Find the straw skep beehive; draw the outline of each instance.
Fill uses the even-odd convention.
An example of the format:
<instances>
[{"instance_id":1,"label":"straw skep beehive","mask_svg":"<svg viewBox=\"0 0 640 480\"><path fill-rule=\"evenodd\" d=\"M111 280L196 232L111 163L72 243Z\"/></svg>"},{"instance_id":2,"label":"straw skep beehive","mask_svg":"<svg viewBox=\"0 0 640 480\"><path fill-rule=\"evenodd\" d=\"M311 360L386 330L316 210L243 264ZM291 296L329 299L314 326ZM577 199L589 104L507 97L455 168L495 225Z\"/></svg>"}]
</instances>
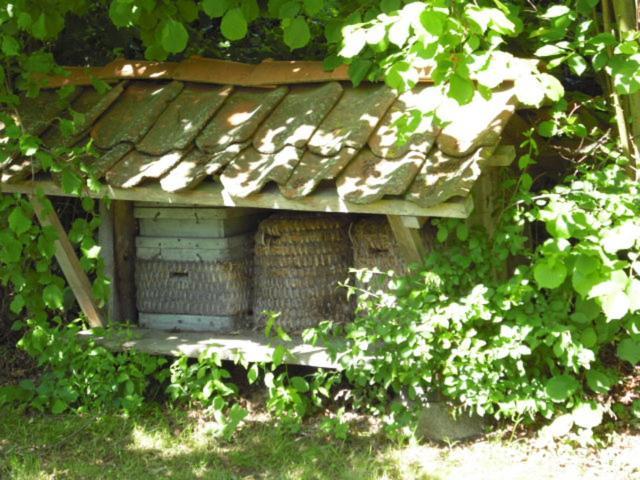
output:
<instances>
[{"instance_id":1,"label":"straw skep beehive","mask_svg":"<svg viewBox=\"0 0 640 480\"><path fill-rule=\"evenodd\" d=\"M394 277L402 276L408 273L408 264L402 257L400 249L388 223L384 217L373 216L361 218L352 224L349 232L353 250L353 268L358 269L378 269L381 273L373 277L368 285L363 285L357 281L358 286L376 290L381 288L387 290L390 277L386 273L393 270ZM421 234L428 249L432 248L434 235L432 228L426 225Z\"/></svg>"},{"instance_id":2,"label":"straw skep beehive","mask_svg":"<svg viewBox=\"0 0 640 480\"><path fill-rule=\"evenodd\" d=\"M280 312L279 324L288 331L295 333L329 319L338 322L349 321L352 317L352 308L346 297L346 291L338 286L348 278L352 255L348 235L348 222L343 218L325 215L301 214L276 214L261 222L255 240L254 317L257 328L264 327L266 320L265 311Z\"/></svg>"}]
</instances>

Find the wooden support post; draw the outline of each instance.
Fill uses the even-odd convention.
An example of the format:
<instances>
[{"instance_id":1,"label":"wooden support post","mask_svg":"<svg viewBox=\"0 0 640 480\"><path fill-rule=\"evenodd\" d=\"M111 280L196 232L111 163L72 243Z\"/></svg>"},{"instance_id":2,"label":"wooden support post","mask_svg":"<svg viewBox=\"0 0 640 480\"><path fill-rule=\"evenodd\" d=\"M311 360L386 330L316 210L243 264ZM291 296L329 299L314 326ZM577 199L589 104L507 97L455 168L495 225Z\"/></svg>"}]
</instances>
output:
<instances>
[{"instance_id":1,"label":"wooden support post","mask_svg":"<svg viewBox=\"0 0 640 480\"><path fill-rule=\"evenodd\" d=\"M394 236L399 246L402 255L407 263L417 263L421 262L426 254L427 250L421 234L421 229L411 228L407 227L400 216L396 215L387 215L388 221Z\"/></svg>"},{"instance_id":2,"label":"wooden support post","mask_svg":"<svg viewBox=\"0 0 640 480\"><path fill-rule=\"evenodd\" d=\"M496 196L500 179L500 172L498 167L486 167L474 185L471 193L474 201L475 208L469 218L469 226L483 226L490 238L494 234L497 220L496 203Z\"/></svg>"},{"instance_id":3,"label":"wooden support post","mask_svg":"<svg viewBox=\"0 0 640 480\"><path fill-rule=\"evenodd\" d=\"M72 245L57 215L53 209L49 210L44 206L36 196L30 195L29 198L40 223L43 227L50 226L56 231L58 238L55 242L55 256L66 279L91 327L104 327L103 319L99 309L94 301L91 284L86 274L83 269Z\"/></svg>"},{"instance_id":4,"label":"wooden support post","mask_svg":"<svg viewBox=\"0 0 640 480\"><path fill-rule=\"evenodd\" d=\"M120 322L118 303L118 292L115 286L115 240L114 223L113 208L104 201L100 201L99 208L101 223L98 234L99 243L101 248L101 255L103 259L105 267L105 274L109 279L111 283L111 290L109 299L106 308L106 321Z\"/></svg>"},{"instance_id":5,"label":"wooden support post","mask_svg":"<svg viewBox=\"0 0 640 480\"><path fill-rule=\"evenodd\" d=\"M118 301L118 313L115 318L121 322L137 322L137 316L135 278L135 241L137 226L133 211L133 203L128 201L113 201L112 206L114 226L114 239L115 289Z\"/></svg>"}]
</instances>

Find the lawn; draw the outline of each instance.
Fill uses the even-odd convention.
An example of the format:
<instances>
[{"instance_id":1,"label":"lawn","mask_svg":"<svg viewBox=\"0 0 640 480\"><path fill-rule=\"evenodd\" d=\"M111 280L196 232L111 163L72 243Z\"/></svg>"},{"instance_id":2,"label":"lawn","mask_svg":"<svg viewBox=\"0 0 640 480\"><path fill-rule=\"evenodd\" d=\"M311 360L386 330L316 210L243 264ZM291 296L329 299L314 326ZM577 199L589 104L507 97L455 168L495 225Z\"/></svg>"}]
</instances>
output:
<instances>
[{"instance_id":1,"label":"lawn","mask_svg":"<svg viewBox=\"0 0 640 480\"><path fill-rule=\"evenodd\" d=\"M24 415L9 411L0 411L0 478L21 479L148 479L159 478L182 479L423 479L427 480L464 479L610 479L615 480L640 479L640 432L616 435L607 447L594 451L563 446L543 447L535 437L518 436L514 439L506 432L494 434L484 439L457 445L414 444L398 445L385 440L378 434L375 426L365 418L354 418L354 435L346 441L328 439L314 422L307 423L300 434L287 433L277 428L265 413L254 413L230 443L217 439L211 433L211 423L198 411L167 411L159 407L150 407L144 413L130 418L119 415Z\"/></svg>"}]
</instances>

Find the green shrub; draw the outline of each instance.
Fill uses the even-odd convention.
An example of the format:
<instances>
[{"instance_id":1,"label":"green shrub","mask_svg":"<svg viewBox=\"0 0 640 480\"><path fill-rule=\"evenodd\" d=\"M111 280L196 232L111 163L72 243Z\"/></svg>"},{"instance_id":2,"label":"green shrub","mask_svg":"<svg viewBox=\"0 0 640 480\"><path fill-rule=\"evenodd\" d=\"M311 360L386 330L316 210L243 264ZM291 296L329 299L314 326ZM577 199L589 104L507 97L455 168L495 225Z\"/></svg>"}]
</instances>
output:
<instances>
[{"instance_id":1,"label":"green shrub","mask_svg":"<svg viewBox=\"0 0 640 480\"><path fill-rule=\"evenodd\" d=\"M493 238L459 220L437 220L439 245L408 278L390 279L391 291L370 291L366 296L350 286L351 294L359 293L359 312L356 320L338 333L347 338L347 347L338 352L348 380L354 385L355 404L386 415L390 424L398 428L412 419L410 405L443 395L461 408L497 418L533 420L570 413L572 423L589 430L601 422L603 410L593 399L608 392L619 380L616 365L607 360L606 352L617 351L618 362L640 362L640 284L639 280L640 202L637 186L617 164L596 168L581 167L576 174L549 191L534 195L522 187L501 216L502 220ZM526 232L541 222L546 226L545 240L532 247ZM505 276L506 261L516 255L520 264ZM382 273L365 272L360 281Z\"/></svg>"}]
</instances>

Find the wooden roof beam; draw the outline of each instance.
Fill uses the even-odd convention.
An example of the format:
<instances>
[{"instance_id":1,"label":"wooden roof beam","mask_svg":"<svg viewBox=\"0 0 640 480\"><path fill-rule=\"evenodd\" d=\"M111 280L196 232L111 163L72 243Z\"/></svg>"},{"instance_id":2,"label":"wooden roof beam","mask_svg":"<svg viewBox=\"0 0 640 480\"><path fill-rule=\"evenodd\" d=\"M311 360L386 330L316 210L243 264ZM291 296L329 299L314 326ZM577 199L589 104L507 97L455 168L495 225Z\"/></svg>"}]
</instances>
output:
<instances>
[{"instance_id":1,"label":"wooden roof beam","mask_svg":"<svg viewBox=\"0 0 640 480\"><path fill-rule=\"evenodd\" d=\"M236 207L333 213L354 213L425 217L468 218L473 209L473 201L471 197L455 199L429 207L422 207L410 201L391 198L379 200L370 204L356 204L347 202L339 197L332 188L321 190L300 199L288 199L280 194L277 188L269 188L245 198L233 198L216 183L206 183L191 191L175 193L165 192L157 183L128 189L115 188L106 186L99 192L85 192L89 196L100 199L106 197L118 200L218 207ZM0 185L0 190L9 193L20 193L31 194L41 191L46 195L57 196L71 196L63 191L61 187L51 180L42 180Z\"/></svg>"}]
</instances>

